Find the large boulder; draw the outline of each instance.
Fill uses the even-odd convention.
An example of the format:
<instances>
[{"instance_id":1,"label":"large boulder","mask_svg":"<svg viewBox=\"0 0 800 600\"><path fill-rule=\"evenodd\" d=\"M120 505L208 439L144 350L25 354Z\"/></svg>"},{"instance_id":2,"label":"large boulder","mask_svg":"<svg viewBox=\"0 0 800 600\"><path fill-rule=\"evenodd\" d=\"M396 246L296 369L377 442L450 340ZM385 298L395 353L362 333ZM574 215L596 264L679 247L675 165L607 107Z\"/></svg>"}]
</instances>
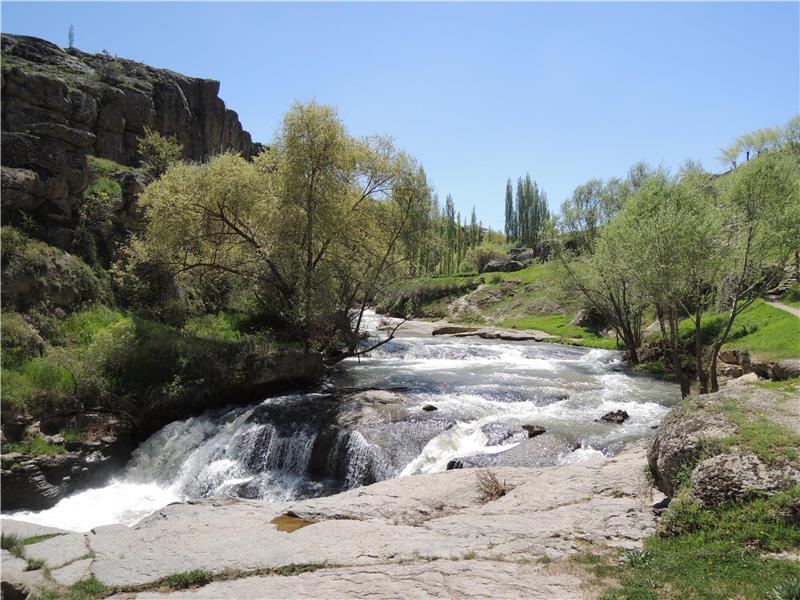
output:
<instances>
[{"instance_id":1,"label":"large boulder","mask_svg":"<svg viewBox=\"0 0 800 600\"><path fill-rule=\"evenodd\" d=\"M497 260L491 261L485 265L483 272L514 272L522 269L526 266L521 262L509 258L507 259Z\"/></svg>"},{"instance_id":2,"label":"large boulder","mask_svg":"<svg viewBox=\"0 0 800 600\"><path fill-rule=\"evenodd\" d=\"M788 436L800 434L800 399L762 388L748 381L754 374L732 381L720 392L691 398L668 414L656 431L648 451L649 469L655 486L668 496L675 495L679 489L688 491L692 497L708 507L732 500L743 500L777 491L800 483L800 461L794 453L775 449L766 454L750 441L751 436L742 436L742 428L773 436L772 428L781 430Z\"/></svg>"},{"instance_id":3,"label":"large boulder","mask_svg":"<svg viewBox=\"0 0 800 600\"><path fill-rule=\"evenodd\" d=\"M701 461L694 470L691 477L691 495L705 506L712 506L734 500L746 500L800 484L800 471L797 467L787 463L768 464L755 454L738 450L729 453L720 454Z\"/></svg>"}]
</instances>

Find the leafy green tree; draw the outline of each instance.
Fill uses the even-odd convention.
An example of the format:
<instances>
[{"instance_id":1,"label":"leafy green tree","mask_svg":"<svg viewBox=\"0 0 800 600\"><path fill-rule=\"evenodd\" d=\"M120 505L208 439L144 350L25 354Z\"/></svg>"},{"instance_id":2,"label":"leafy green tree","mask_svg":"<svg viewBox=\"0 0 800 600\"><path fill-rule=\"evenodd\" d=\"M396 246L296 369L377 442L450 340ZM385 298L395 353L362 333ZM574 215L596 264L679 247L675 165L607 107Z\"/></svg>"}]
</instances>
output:
<instances>
[{"instance_id":1,"label":"leafy green tree","mask_svg":"<svg viewBox=\"0 0 800 600\"><path fill-rule=\"evenodd\" d=\"M507 181L505 195L505 227L504 231L507 239L510 240L516 239L517 235L517 228L516 215L514 207L513 189L510 177Z\"/></svg>"},{"instance_id":2,"label":"leafy green tree","mask_svg":"<svg viewBox=\"0 0 800 600\"><path fill-rule=\"evenodd\" d=\"M160 177L171 165L183 158L184 151L183 147L175 137L165 136L145 126L143 137L138 140L137 150L143 165L150 176L154 178Z\"/></svg>"},{"instance_id":3,"label":"leafy green tree","mask_svg":"<svg viewBox=\"0 0 800 600\"><path fill-rule=\"evenodd\" d=\"M722 194L720 210L725 234L723 271L718 285L719 303L728 310L728 317L722 331L712 344L709 372L711 392L719 390L716 371L719 350L727 342L736 317L766 291L772 288L785 277L789 259L797 253L800 237L800 167L796 157L778 153L768 153L741 166L734 171L732 181Z\"/></svg>"},{"instance_id":4,"label":"leafy green tree","mask_svg":"<svg viewBox=\"0 0 800 600\"><path fill-rule=\"evenodd\" d=\"M323 350L331 362L359 353L360 325L364 310L405 261L401 240L414 215L423 209L430 192L418 164L383 138L356 139L350 136L332 108L311 103L295 105L285 118L281 129L270 148L251 161L226 153L201 166L175 162L161 177L149 185L140 198L149 218L146 232L131 245L132 262L154 262L167 265L176 277L198 278L209 272L228 272L244 283L273 323L280 323L288 334L300 338L308 349Z\"/></svg>"}]
</instances>

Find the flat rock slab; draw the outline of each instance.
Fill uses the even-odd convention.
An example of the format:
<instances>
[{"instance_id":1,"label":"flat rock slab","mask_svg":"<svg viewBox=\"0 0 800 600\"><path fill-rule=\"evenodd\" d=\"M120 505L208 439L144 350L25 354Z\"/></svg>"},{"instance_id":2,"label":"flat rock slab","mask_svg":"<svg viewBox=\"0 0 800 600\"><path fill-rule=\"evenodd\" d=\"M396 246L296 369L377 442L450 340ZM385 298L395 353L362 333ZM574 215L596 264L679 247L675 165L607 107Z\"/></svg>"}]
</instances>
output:
<instances>
[{"instance_id":1,"label":"flat rock slab","mask_svg":"<svg viewBox=\"0 0 800 600\"><path fill-rule=\"evenodd\" d=\"M446 564L453 573L461 573L461 565L480 566L488 580L492 569L499 570L495 584L486 587L487 595L530 597L535 591L508 574L520 566L506 560L560 559L591 543L632 549L655 528L655 516L649 506L659 498L642 498L644 445L638 443L617 457L552 468L498 467L494 472L510 486L507 495L487 503L476 485L476 470L466 469L390 480L328 497L278 505L232 499L203 501L167 506L128 530L100 528L86 536L95 555L90 572L106 585L131 586L151 584L171 574L200 569L217 574L233 569L245 573L297 564L322 565L316 573L295 577L251 578L253 584L214 582L229 597L251 597L250 590L238 585L270 585L263 594L274 597L365 596L398 568L396 579L414 581L413 571L438 573L436 581L420 597L441 595L452 582L434 566ZM316 522L291 532L279 531L271 519L285 514ZM550 575L535 569L526 575L541 580L540 590L546 590ZM335 582L334 571L343 575L352 589ZM192 597L217 597L216 587ZM404 588L389 588L388 596L405 595ZM507 585L506 593L493 593ZM292 587L306 581L309 587ZM559 597L552 592L541 597ZM474 595L480 588L468 588Z\"/></svg>"},{"instance_id":2,"label":"flat rock slab","mask_svg":"<svg viewBox=\"0 0 800 600\"><path fill-rule=\"evenodd\" d=\"M27 563L25 560L15 557L8 550L2 549L2 598L12 598L16 597L25 598L30 593L36 590L50 588L50 584L45 578L42 570L26 571Z\"/></svg>"},{"instance_id":3,"label":"flat rock slab","mask_svg":"<svg viewBox=\"0 0 800 600\"><path fill-rule=\"evenodd\" d=\"M85 535L80 533L69 533L71 534L60 535L25 547L25 556L30 559L42 560L52 569L56 569L66 564L84 557L89 551L86 544Z\"/></svg>"},{"instance_id":4,"label":"flat rock slab","mask_svg":"<svg viewBox=\"0 0 800 600\"><path fill-rule=\"evenodd\" d=\"M202 588L161 594L155 592L114 596L119 599L151 600L162 597L171 600L242 599L306 598L311 599L350 598L389 599L403 598L416 599L441 598L525 598L531 600L545 600L562 599L579 600L591 597L581 586L581 579L575 575L535 564L520 564L509 562L474 560L455 561L441 560L411 564L390 564L361 567L329 568L294 576L253 577L212 583Z\"/></svg>"},{"instance_id":5,"label":"flat rock slab","mask_svg":"<svg viewBox=\"0 0 800 600\"><path fill-rule=\"evenodd\" d=\"M63 567L51 571L51 576L54 581L60 585L69 586L83 579L89 575L89 570L93 561L90 557L70 563Z\"/></svg>"},{"instance_id":6,"label":"flat rock slab","mask_svg":"<svg viewBox=\"0 0 800 600\"><path fill-rule=\"evenodd\" d=\"M52 535L74 533L69 531L52 527L45 526L7 518L0 519L0 529L4 535L13 535L21 539L44 535Z\"/></svg>"}]
</instances>

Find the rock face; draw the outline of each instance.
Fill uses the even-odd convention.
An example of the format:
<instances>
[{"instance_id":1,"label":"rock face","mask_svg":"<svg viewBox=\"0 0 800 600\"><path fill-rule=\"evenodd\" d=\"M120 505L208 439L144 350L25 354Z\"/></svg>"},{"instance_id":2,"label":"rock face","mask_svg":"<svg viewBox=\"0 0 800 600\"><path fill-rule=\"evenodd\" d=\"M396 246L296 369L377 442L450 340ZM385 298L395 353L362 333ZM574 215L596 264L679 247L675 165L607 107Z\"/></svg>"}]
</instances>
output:
<instances>
[{"instance_id":1,"label":"rock face","mask_svg":"<svg viewBox=\"0 0 800 600\"><path fill-rule=\"evenodd\" d=\"M202 568L216 575L228 570L241 570L243 576L194 589L164 594L157 592L124 593L124 598L393 598L466 597L585 598L593 595L581 585L581 574L566 567L569 556L588 547L634 549L655 529L656 518L649 504L660 499L642 497L644 447L635 446L610 459L590 461L558 468L497 468L497 476L513 488L504 496L487 504L478 489L474 471L461 470L390 480L329 497L284 504L224 499L169 505L132 527L98 527L82 536L67 533L26 547L26 553L41 555L52 570L67 556L78 571L84 569L79 543L81 536L94 557L87 572L108 586L150 585L169 575ZM317 570L296 576L247 577L259 569L280 569L292 565L317 565ZM282 531L271 521L284 514L314 523L290 532Z\"/></svg>"},{"instance_id":2,"label":"rock face","mask_svg":"<svg viewBox=\"0 0 800 600\"><path fill-rule=\"evenodd\" d=\"M65 496L89 487L100 485L123 467L135 445L131 425L115 416L90 412L71 415L58 415L36 424L32 427L51 442L63 445L66 451L52 456L44 455L30 455L11 452L2 454L2 472L3 492L0 502L3 510L29 509L39 510L51 507ZM86 441L64 441L58 432L70 427L89 432Z\"/></svg>"},{"instance_id":3,"label":"rock face","mask_svg":"<svg viewBox=\"0 0 800 600\"><path fill-rule=\"evenodd\" d=\"M88 183L89 172L85 155L89 154L138 167L137 144L146 127L177 138L184 147L186 159L199 160L229 149L249 157L261 149L242 127L235 112L227 109L218 95L220 82L187 76L124 59L101 54L88 54L75 50L64 51L51 43L37 38L2 34L2 205L4 218L13 222L21 212L32 216L47 229L68 230L74 222L81 195ZM48 241L64 248L64 240L51 235Z\"/></svg>"},{"instance_id":4,"label":"rock face","mask_svg":"<svg viewBox=\"0 0 800 600\"><path fill-rule=\"evenodd\" d=\"M745 500L770 493L800 483L800 462L795 453L774 452L772 457L759 456L739 435L742 424L758 428L764 423L771 427L779 427L790 435L800 435L800 398L760 388L745 380L752 375L731 382L718 393L692 398L671 412L658 428L648 451L649 468L658 489L671 497L684 485L692 497L706 506L713 506L729 500Z\"/></svg>"}]
</instances>

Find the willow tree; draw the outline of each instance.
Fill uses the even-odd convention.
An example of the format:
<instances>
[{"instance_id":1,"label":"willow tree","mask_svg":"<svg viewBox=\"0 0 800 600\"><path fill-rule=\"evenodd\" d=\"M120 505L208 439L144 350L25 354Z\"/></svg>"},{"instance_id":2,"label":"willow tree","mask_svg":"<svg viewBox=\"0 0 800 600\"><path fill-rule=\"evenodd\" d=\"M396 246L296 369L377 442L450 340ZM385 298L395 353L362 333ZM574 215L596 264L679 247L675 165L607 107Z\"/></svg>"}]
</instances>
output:
<instances>
[{"instance_id":1,"label":"willow tree","mask_svg":"<svg viewBox=\"0 0 800 600\"><path fill-rule=\"evenodd\" d=\"M724 260L718 285L719 302L728 314L721 332L712 343L709 370L711 391L718 391L716 368L719 350L728 340L737 316L756 300L786 277L790 259L800 250L800 161L797 156L786 153L766 153L734 170L729 183L722 191L720 209L725 235L722 255Z\"/></svg>"},{"instance_id":2,"label":"willow tree","mask_svg":"<svg viewBox=\"0 0 800 600\"><path fill-rule=\"evenodd\" d=\"M311 103L295 105L287 115L272 145L251 162L232 154L223 154L202 165L176 164L142 193L141 202L147 213L147 229L132 243L132 256L162 262L178 277L196 277L213 270L238 276L265 310L301 339L307 350L318 349L335 359L358 353L358 329L363 311L398 264L400 239L415 212L427 209L423 201L428 189L414 160L396 149L388 139L377 137L358 139L350 136L332 108Z\"/></svg>"}]
</instances>

